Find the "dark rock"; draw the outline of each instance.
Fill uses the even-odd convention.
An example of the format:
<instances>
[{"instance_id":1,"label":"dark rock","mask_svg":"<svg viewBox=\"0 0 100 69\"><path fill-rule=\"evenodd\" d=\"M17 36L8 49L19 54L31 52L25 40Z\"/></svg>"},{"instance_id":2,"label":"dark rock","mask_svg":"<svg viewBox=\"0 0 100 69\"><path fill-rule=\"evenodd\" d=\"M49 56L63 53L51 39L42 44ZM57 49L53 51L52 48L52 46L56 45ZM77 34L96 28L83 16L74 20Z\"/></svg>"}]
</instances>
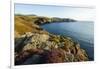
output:
<instances>
[{"instance_id":1,"label":"dark rock","mask_svg":"<svg viewBox=\"0 0 100 69\"><path fill-rule=\"evenodd\" d=\"M47 53L45 57L47 58L46 62L49 63L59 63L64 62L65 55L63 50L61 49L53 49Z\"/></svg>"}]
</instances>

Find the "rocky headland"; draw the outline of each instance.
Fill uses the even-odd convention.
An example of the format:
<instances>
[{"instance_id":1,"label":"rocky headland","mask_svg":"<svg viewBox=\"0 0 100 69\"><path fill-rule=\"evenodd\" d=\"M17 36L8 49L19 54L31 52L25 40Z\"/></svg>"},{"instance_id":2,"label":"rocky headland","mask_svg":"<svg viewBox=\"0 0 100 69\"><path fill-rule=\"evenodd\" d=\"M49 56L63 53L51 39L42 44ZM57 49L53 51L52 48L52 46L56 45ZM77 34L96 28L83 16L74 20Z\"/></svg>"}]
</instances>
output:
<instances>
[{"instance_id":1,"label":"rocky headland","mask_svg":"<svg viewBox=\"0 0 100 69\"><path fill-rule=\"evenodd\" d=\"M72 38L66 36L56 35L50 33L46 31L42 28L39 25L47 23L56 22L57 22L56 20L52 21L54 20L51 21L51 18L44 17L47 19L42 18L42 20L40 16L40 18L35 15L31 16L32 15L27 16L23 15L24 16L20 15L15 15L15 65L20 65L37 64L54 63L60 63L69 62L73 62L88 61L89 59L87 54L85 50L80 48L80 44L72 39ZM63 18L62 20L64 20ZM74 21L73 19L72 21Z\"/></svg>"}]
</instances>

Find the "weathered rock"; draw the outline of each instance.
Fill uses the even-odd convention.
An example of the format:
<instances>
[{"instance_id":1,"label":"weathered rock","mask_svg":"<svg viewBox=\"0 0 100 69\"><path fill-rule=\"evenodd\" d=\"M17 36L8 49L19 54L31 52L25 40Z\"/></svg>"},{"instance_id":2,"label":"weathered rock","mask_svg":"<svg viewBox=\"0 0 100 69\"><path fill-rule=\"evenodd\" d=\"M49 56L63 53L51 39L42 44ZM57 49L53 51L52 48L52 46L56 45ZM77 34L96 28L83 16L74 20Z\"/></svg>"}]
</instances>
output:
<instances>
[{"instance_id":1,"label":"weathered rock","mask_svg":"<svg viewBox=\"0 0 100 69\"><path fill-rule=\"evenodd\" d=\"M16 38L15 45L16 46L15 49L16 54L15 55L15 63L16 65L23 64L35 64L39 63L37 64L46 63L54 63L69 62L85 61L89 60L88 59L88 57L85 51L86 50L84 50L80 48L80 44L77 42L75 42L70 38L57 35L58 36L50 34L48 35L49 34L40 33L42 34L38 33L33 33L27 32L29 33L26 33L18 38Z\"/></svg>"},{"instance_id":2,"label":"weathered rock","mask_svg":"<svg viewBox=\"0 0 100 69\"><path fill-rule=\"evenodd\" d=\"M53 22L58 22L56 23L63 21L71 22L75 21L72 19L66 18L68 19L63 18L65 19L58 18L54 17L56 18L41 17L35 16L30 16L16 15L15 18L15 33L14 31L15 37L15 65L26 64L34 64L51 63L68 62L86 61L88 60L88 56L85 50L84 50L80 48L80 44L77 42L73 41L73 39L72 38L59 35L55 35L51 34L39 26L39 25L44 24L45 24Z\"/></svg>"},{"instance_id":3,"label":"weathered rock","mask_svg":"<svg viewBox=\"0 0 100 69\"><path fill-rule=\"evenodd\" d=\"M65 62L65 55L63 50L61 49L53 49L51 50L50 50L46 52L45 52L42 54L42 58L45 58L45 63L58 63Z\"/></svg>"}]
</instances>

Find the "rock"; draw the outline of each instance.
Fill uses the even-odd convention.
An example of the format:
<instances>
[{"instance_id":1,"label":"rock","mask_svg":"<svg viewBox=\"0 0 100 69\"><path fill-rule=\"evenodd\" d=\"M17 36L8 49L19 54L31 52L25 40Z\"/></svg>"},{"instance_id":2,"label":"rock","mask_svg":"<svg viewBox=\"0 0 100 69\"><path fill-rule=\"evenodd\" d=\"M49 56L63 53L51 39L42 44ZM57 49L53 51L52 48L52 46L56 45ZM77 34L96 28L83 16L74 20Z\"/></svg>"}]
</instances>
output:
<instances>
[{"instance_id":1,"label":"rock","mask_svg":"<svg viewBox=\"0 0 100 69\"><path fill-rule=\"evenodd\" d=\"M21 64L30 57L31 57L31 54L25 51L24 51L20 53L15 57L15 65L20 65Z\"/></svg>"},{"instance_id":2,"label":"rock","mask_svg":"<svg viewBox=\"0 0 100 69\"><path fill-rule=\"evenodd\" d=\"M30 64L37 64L48 63L52 63L69 62L86 61L88 61L88 56L85 50L84 50L80 48L80 44L79 43L74 41L72 38L63 36L61 35L55 35L48 32L39 26L40 25L41 25L53 22L58 22L56 23L63 21L71 22L75 21L75 20L67 18L68 19L62 18L64 19L58 18L50 18L46 17L30 16L25 16L19 15L21 16L17 15L19 16L15 16L15 33L14 31L15 37L15 65Z\"/></svg>"},{"instance_id":3,"label":"rock","mask_svg":"<svg viewBox=\"0 0 100 69\"><path fill-rule=\"evenodd\" d=\"M67 62L74 62L75 57L74 56L72 53L66 53L65 60Z\"/></svg>"},{"instance_id":4,"label":"rock","mask_svg":"<svg viewBox=\"0 0 100 69\"><path fill-rule=\"evenodd\" d=\"M29 33L26 33L19 38L16 38L15 45L16 48L15 48L17 52L23 49L24 50L25 50L33 48L33 49L38 47L39 49L39 46L37 46L44 42L46 42L49 38L50 37L46 34L33 33L27 32Z\"/></svg>"},{"instance_id":5,"label":"rock","mask_svg":"<svg viewBox=\"0 0 100 69\"><path fill-rule=\"evenodd\" d=\"M23 65L35 64L39 64L40 62L40 60L41 56L39 55L33 55L29 58L24 62L23 61Z\"/></svg>"},{"instance_id":6,"label":"rock","mask_svg":"<svg viewBox=\"0 0 100 69\"><path fill-rule=\"evenodd\" d=\"M47 53L46 54L45 56L47 60L45 61L48 63L59 63L64 62L65 56L64 51L61 49L53 49Z\"/></svg>"},{"instance_id":7,"label":"rock","mask_svg":"<svg viewBox=\"0 0 100 69\"><path fill-rule=\"evenodd\" d=\"M76 51L75 47L71 47L70 50L72 54L76 55L77 53L77 49Z\"/></svg>"},{"instance_id":8,"label":"rock","mask_svg":"<svg viewBox=\"0 0 100 69\"><path fill-rule=\"evenodd\" d=\"M45 52L42 49L29 49L29 50L25 50L25 51L20 52L17 56L15 56L15 65L21 65L21 64L25 64L28 63L27 61L33 60L34 59L34 61L32 61L32 62L36 62L37 60L35 61L36 57L35 55L39 56L41 54ZM29 58L33 57L32 59ZM31 63L31 62L28 62ZM34 57L33 56L34 56Z\"/></svg>"},{"instance_id":9,"label":"rock","mask_svg":"<svg viewBox=\"0 0 100 69\"><path fill-rule=\"evenodd\" d=\"M16 52L15 57L15 63L16 65L25 64L34 64L49 63L54 63L69 62L85 61L88 61L88 57L86 52L84 52L86 51L80 48L80 44L78 42L74 42L71 38L65 37L58 35L49 34L48 36L48 34L40 33L33 33L27 32L29 33L26 33L18 38L16 38L15 45L16 46L15 49Z\"/></svg>"},{"instance_id":10,"label":"rock","mask_svg":"<svg viewBox=\"0 0 100 69\"><path fill-rule=\"evenodd\" d=\"M83 53L81 49L79 49L76 55L75 55L78 61L88 61L88 57Z\"/></svg>"}]
</instances>

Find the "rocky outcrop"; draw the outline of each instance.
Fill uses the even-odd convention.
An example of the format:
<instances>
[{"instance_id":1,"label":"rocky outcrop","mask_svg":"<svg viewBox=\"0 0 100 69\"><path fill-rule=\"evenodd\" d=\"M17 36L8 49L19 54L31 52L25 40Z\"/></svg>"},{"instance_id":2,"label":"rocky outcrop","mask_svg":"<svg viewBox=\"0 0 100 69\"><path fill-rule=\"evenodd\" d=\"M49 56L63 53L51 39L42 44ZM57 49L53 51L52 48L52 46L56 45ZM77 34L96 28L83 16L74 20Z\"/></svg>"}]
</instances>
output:
<instances>
[{"instance_id":1,"label":"rocky outcrop","mask_svg":"<svg viewBox=\"0 0 100 69\"><path fill-rule=\"evenodd\" d=\"M85 51L86 50L84 50L80 48L80 44L72 40L71 38L58 35L48 34L40 33L42 34L38 33L34 33L28 32L26 33L25 34L20 36L20 38L15 38L16 42L15 40L15 63L16 65L23 64L34 64L49 63L54 63L69 62L85 61L89 60L88 59L88 57Z\"/></svg>"},{"instance_id":2,"label":"rocky outcrop","mask_svg":"<svg viewBox=\"0 0 100 69\"><path fill-rule=\"evenodd\" d=\"M15 17L15 33L14 31L15 37L15 65L23 65L34 64L51 63L55 63L72 62L76 62L85 61L89 60L87 55L86 51L80 48L80 44L79 43L74 41L69 37L67 37L59 35L54 35L46 31L38 25L54 22L59 22L63 21L72 22L75 20L68 19L52 18L42 17L27 15L29 16L17 15Z\"/></svg>"}]
</instances>

